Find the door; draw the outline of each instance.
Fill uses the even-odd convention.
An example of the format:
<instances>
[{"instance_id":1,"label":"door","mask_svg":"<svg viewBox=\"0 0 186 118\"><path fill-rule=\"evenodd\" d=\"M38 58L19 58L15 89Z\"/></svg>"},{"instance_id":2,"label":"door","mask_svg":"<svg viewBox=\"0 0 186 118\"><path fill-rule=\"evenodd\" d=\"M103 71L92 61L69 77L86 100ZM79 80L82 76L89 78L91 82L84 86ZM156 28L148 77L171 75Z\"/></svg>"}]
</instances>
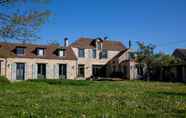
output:
<instances>
[{"instance_id":1,"label":"door","mask_svg":"<svg viewBox=\"0 0 186 118\"><path fill-rule=\"evenodd\" d=\"M25 80L25 64L23 63L17 63L16 66L16 80Z\"/></svg>"},{"instance_id":2,"label":"door","mask_svg":"<svg viewBox=\"0 0 186 118\"><path fill-rule=\"evenodd\" d=\"M46 77L46 64L38 64L38 69L37 72L38 70L37 76L38 74L38 79L45 79Z\"/></svg>"},{"instance_id":3,"label":"door","mask_svg":"<svg viewBox=\"0 0 186 118\"><path fill-rule=\"evenodd\" d=\"M78 77L85 77L85 70L84 65L80 65L82 64L78 65Z\"/></svg>"},{"instance_id":4,"label":"door","mask_svg":"<svg viewBox=\"0 0 186 118\"><path fill-rule=\"evenodd\" d=\"M65 64L59 64L59 78L62 79L67 79L67 65Z\"/></svg>"},{"instance_id":5,"label":"door","mask_svg":"<svg viewBox=\"0 0 186 118\"><path fill-rule=\"evenodd\" d=\"M94 76L98 76L100 71L103 66L101 65L92 65L92 75Z\"/></svg>"}]
</instances>

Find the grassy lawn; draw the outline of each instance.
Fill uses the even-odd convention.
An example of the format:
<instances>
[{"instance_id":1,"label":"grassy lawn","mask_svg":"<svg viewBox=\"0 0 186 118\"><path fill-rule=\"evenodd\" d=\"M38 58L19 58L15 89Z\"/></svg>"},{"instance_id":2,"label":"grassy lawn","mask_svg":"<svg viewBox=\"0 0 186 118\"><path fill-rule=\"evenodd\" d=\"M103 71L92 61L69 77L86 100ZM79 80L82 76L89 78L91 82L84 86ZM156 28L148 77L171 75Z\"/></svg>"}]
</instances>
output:
<instances>
[{"instance_id":1,"label":"grassy lawn","mask_svg":"<svg viewBox=\"0 0 186 118\"><path fill-rule=\"evenodd\" d=\"M15 118L54 118L90 118L94 117L99 118L119 118L136 117L140 118L145 117L150 117L175 118L177 117L186 118L186 85L182 84L168 83L151 82L133 81L120 81L115 82L103 81L97 82L99 81L25 81L9 84L4 82L0 82L0 118L4 118L8 117Z\"/></svg>"}]
</instances>

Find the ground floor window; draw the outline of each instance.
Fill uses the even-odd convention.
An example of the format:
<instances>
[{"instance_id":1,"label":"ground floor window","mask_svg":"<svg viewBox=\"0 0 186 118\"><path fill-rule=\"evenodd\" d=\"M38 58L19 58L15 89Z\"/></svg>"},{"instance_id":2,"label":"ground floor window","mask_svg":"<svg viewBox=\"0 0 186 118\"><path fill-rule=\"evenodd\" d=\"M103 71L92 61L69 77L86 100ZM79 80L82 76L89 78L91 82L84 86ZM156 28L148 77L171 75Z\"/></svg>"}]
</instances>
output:
<instances>
[{"instance_id":1,"label":"ground floor window","mask_svg":"<svg viewBox=\"0 0 186 118\"><path fill-rule=\"evenodd\" d=\"M84 65L80 64L79 66L78 64L78 77L84 77L85 75L85 69Z\"/></svg>"},{"instance_id":2,"label":"ground floor window","mask_svg":"<svg viewBox=\"0 0 186 118\"><path fill-rule=\"evenodd\" d=\"M39 79L43 79L46 78L46 64L37 64L38 68L38 70L37 74Z\"/></svg>"},{"instance_id":3,"label":"ground floor window","mask_svg":"<svg viewBox=\"0 0 186 118\"><path fill-rule=\"evenodd\" d=\"M102 67L104 66L102 65L92 65L92 75L94 76L98 76Z\"/></svg>"},{"instance_id":4,"label":"ground floor window","mask_svg":"<svg viewBox=\"0 0 186 118\"><path fill-rule=\"evenodd\" d=\"M16 80L24 80L25 78L25 64L23 63L16 63Z\"/></svg>"},{"instance_id":5,"label":"ground floor window","mask_svg":"<svg viewBox=\"0 0 186 118\"><path fill-rule=\"evenodd\" d=\"M67 65L65 64L59 64L59 78L62 79L67 79Z\"/></svg>"}]
</instances>

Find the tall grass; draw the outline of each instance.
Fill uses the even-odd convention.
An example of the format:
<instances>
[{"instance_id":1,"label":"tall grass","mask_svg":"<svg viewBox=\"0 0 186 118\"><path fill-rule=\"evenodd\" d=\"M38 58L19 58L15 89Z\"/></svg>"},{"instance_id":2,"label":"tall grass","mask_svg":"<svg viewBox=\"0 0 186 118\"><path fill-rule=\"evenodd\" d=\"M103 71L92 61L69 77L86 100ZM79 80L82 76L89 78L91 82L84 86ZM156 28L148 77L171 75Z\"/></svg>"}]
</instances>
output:
<instances>
[{"instance_id":1,"label":"tall grass","mask_svg":"<svg viewBox=\"0 0 186 118\"><path fill-rule=\"evenodd\" d=\"M10 82L6 77L2 76L0 76L0 84L9 84Z\"/></svg>"}]
</instances>

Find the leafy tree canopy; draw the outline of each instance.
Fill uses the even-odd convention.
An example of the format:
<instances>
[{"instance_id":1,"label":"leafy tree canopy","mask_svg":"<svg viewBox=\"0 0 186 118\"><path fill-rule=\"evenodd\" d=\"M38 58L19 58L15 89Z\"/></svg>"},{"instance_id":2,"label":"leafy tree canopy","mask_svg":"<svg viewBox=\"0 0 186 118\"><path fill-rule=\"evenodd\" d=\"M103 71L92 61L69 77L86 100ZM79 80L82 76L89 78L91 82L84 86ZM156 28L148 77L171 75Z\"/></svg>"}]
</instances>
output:
<instances>
[{"instance_id":1,"label":"leafy tree canopy","mask_svg":"<svg viewBox=\"0 0 186 118\"><path fill-rule=\"evenodd\" d=\"M37 34L37 32L42 25L46 22L48 18L51 14L49 10L43 9L31 9L33 8L28 9L24 7L26 4L47 3L50 1L48 0L0 0L0 7L9 9L11 9L3 12L0 12L0 37L1 41L5 42L12 41L16 41L24 43L31 42L35 40L39 39L39 37Z\"/></svg>"}]
</instances>

